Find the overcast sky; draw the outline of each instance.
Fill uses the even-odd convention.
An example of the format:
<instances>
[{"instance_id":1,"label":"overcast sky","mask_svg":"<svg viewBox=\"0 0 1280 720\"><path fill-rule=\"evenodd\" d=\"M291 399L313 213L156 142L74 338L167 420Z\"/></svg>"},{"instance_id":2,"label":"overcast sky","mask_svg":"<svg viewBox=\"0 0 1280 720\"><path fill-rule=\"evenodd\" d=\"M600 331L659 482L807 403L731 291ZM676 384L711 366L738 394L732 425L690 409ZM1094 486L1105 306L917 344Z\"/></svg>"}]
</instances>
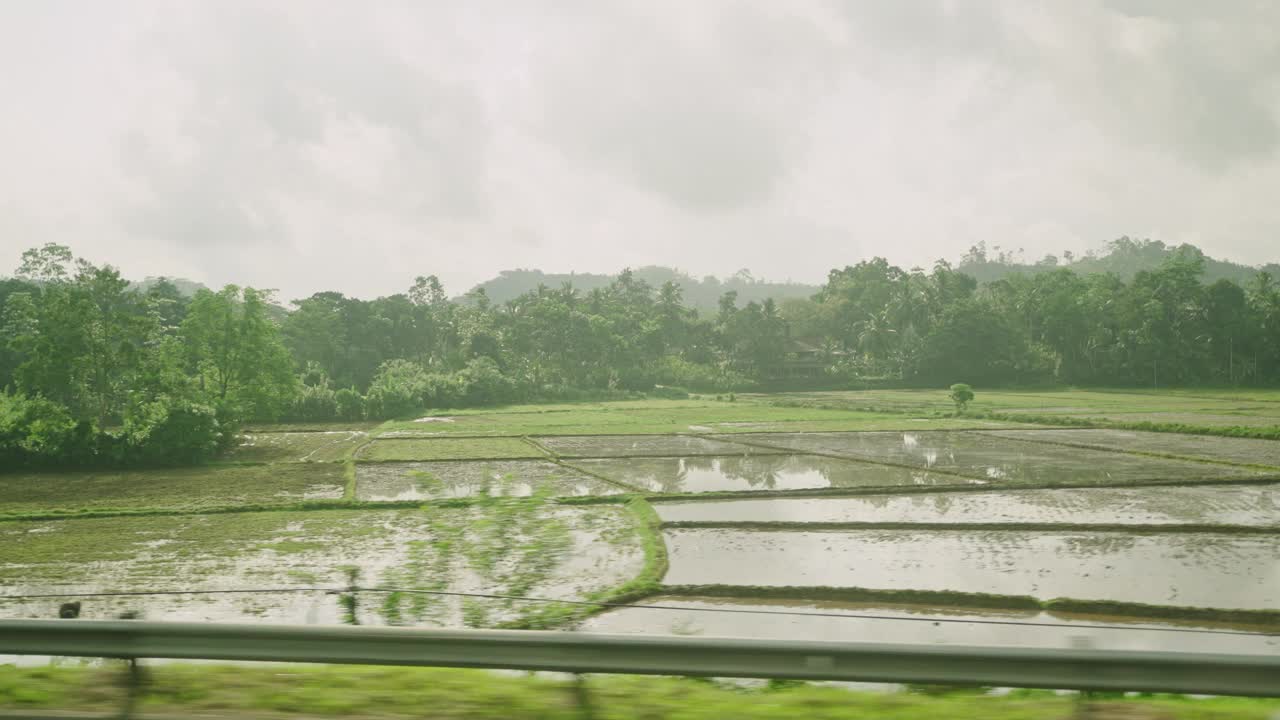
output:
<instances>
[{"instance_id":1,"label":"overcast sky","mask_svg":"<svg viewBox=\"0 0 1280 720\"><path fill-rule=\"evenodd\" d=\"M504 268L604 271L649 264L670 264L699 275L748 268L760 277L820 282L828 269L879 254L907 267L958 256L975 241L1026 250L1026 257L1096 248L1122 234L1198 244L1211 254L1251 263L1280 260L1280 42L1280 2L1168 0L1006 2L885 0L860 2L659 0L244 2L0 0L0 273L11 272L22 249L54 240L136 277L161 274L278 288L285 300L328 288L367 297L404 290L416 275L435 273L457 294Z\"/></svg>"}]
</instances>

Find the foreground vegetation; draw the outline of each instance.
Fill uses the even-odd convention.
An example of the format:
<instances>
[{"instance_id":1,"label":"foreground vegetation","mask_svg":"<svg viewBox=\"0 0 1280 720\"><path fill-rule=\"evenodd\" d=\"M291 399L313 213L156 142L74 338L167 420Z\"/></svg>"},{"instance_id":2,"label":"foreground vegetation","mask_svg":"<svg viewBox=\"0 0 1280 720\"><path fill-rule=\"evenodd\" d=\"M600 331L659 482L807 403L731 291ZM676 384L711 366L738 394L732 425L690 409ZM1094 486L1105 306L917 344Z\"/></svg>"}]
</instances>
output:
<instances>
[{"instance_id":1,"label":"foreground vegetation","mask_svg":"<svg viewBox=\"0 0 1280 720\"><path fill-rule=\"evenodd\" d=\"M405 668L273 666L254 668L210 665L159 664L148 669L149 683L138 708L143 714L222 717L419 717L448 718L575 719L583 717L579 690L572 682L525 676L498 676L484 671ZM591 675L584 689L595 719L668 718L686 720L773 718L929 720L936 718L991 718L997 720L1050 720L1077 717L1081 706L1077 697L1042 691L1016 691L1000 698L972 690L942 694L854 692L838 688L795 684L755 689L687 679ZM19 711L64 710L112 712L124 702L119 667L59 667L19 668L0 666L0 708ZM1218 719L1223 720L1269 720L1280 707L1280 701L1231 698L1131 697L1092 698L1097 707L1134 720Z\"/></svg>"}]
</instances>

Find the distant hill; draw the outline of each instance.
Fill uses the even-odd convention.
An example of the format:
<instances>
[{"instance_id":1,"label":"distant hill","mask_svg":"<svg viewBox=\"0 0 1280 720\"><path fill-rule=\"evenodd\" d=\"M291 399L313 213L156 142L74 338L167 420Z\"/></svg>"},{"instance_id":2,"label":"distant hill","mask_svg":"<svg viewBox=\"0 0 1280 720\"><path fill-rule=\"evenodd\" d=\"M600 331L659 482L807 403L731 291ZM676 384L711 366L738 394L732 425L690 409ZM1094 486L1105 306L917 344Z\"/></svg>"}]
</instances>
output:
<instances>
[{"instance_id":1,"label":"distant hill","mask_svg":"<svg viewBox=\"0 0 1280 720\"><path fill-rule=\"evenodd\" d=\"M133 290L144 293L160 281L167 281L177 287L178 291L185 297L189 298L194 296L198 290L209 288L201 283L183 278L167 277L162 276L160 277L148 277L141 281L133 281L130 286Z\"/></svg>"},{"instance_id":2,"label":"distant hill","mask_svg":"<svg viewBox=\"0 0 1280 720\"><path fill-rule=\"evenodd\" d=\"M753 300L760 301L770 297L779 302L787 298L811 296L819 290L818 286L798 283L765 281L754 278L747 270L741 270L724 280L711 275L699 279L676 269L658 266L649 266L633 270L633 275L656 288L671 280L682 288L685 304L705 313L716 312L720 295L728 291L737 291L740 305ZM545 273L539 270L518 269L503 271L495 278L475 286L472 291L482 289L494 303L503 303L542 285L555 288L567 283L580 290L586 291L608 285L618 275L585 273Z\"/></svg>"},{"instance_id":3,"label":"distant hill","mask_svg":"<svg viewBox=\"0 0 1280 720\"><path fill-rule=\"evenodd\" d=\"M1001 250L998 246L989 252L984 243L972 247L960 261L958 269L985 283L1016 273L1036 273L1066 267L1080 274L1113 273L1127 280L1139 271L1159 268L1168 258L1178 255L1201 256L1204 260L1205 273L1202 279L1206 284L1225 278L1243 286L1260 271L1267 271L1280 280L1280 264L1272 263L1256 267L1208 257L1197 247L1187 244L1173 246L1147 239L1132 239L1126 236L1109 243L1104 253L1073 257L1068 254L1064 257L1048 256L1037 263L1025 263L1014 253Z\"/></svg>"}]
</instances>

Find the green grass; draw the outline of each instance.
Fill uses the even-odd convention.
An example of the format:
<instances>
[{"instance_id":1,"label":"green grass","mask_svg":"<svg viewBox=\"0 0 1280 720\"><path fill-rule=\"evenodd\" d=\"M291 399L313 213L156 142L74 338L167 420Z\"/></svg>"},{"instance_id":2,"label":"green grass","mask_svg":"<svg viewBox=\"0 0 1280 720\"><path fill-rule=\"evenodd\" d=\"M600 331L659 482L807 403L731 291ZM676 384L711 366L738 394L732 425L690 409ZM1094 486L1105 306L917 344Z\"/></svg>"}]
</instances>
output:
<instances>
[{"instance_id":1,"label":"green grass","mask_svg":"<svg viewBox=\"0 0 1280 720\"><path fill-rule=\"evenodd\" d=\"M484 460L538 458L544 457L543 453L530 444L518 438L504 437L489 438L378 439L360 449L356 460L364 462L457 460Z\"/></svg>"},{"instance_id":2,"label":"green grass","mask_svg":"<svg viewBox=\"0 0 1280 720\"><path fill-rule=\"evenodd\" d=\"M23 514L83 510L122 509L177 509L196 512L206 508L271 503L286 503L306 499L340 498L345 481L342 465L335 463L291 463L275 465L230 465L148 470L0 475L0 514Z\"/></svg>"},{"instance_id":3,"label":"green grass","mask_svg":"<svg viewBox=\"0 0 1280 720\"><path fill-rule=\"evenodd\" d=\"M459 669L283 665L247 667L169 663L148 669L150 682L139 706L140 713L168 716L261 717L435 718L457 720L501 717L516 720L577 720L583 716L570 681L541 677L505 675ZM804 718L811 720L847 720L867 718L886 720L939 720L945 718L1004 720L1063 720L1080 716L1077 698L1041 691L1016 691L1000 698L972 690L942 694L854 692L840 688L799 684L781 689L748 689L689 679L624 676L590 676L584 685L596 719L749 720ZM0 708L24 712L56 710L114 712L122 705L121 667L24 667L0 666ZM1280 701L1264 699L1153 697L1100 700L1098 717L1122 717L1132 720L1269 720L1280 707Z\"/></svg>"},{"instance_id":4,"label":"green grass","mask_svg":"<svg viewBox=\"0 0 1280 720\"><path fill-rule=\"evenodd\" d=\"M1273 391L1242 392L1224 395L1199 395L1184 391L1078 390L1074 389L1032 390L985 389L977 387L975 400L968 405L972 413L1032 413L1046 415L1084 415L1115 412L1140 413L1221 413L1274 417L1280 423L1280 405L1269 404ZM856 410L872 408L911 413L950 413L955 409L945 389L933 390L889 390L810 392L743 396L748 401L776 404L799 404L807 407Z\"/></svg>"}]
</instances>

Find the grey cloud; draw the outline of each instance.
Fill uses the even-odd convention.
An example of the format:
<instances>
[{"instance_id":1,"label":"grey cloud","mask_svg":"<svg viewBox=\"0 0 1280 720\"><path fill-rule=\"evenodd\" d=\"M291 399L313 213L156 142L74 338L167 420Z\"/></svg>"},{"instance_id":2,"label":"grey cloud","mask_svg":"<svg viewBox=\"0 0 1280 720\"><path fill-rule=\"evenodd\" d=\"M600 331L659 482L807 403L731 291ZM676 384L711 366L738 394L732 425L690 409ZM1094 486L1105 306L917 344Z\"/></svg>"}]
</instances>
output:
<instances>
[{"instance_id":1,"label":"grey cloud","mask_svg":"<svg viewBox=\"0 0 1280 720\"><path fill-rule=\"evenodd\" d=\"M1201 243L1212 252L1250 262L1271 261L1280 212L1269 196L1280 183L1276 113L1280 108L1279 4L1134 0L1049 3L995 0L631 1L322 3L303 0L125 0L104 4L0 2L0 88L11 110L0 115L0 273L28 246L56 240L132 274L184 274L211 284L230 281L280 287L286 299L326 288L371 296L404 287L417 274L438 273L455 292L508 266L608 272L622 265L673 264L700 275L748 266L758 275L820 281L827 269L880 253L907 267L958 256L973 241L1027 248L1028 256L1090 249L1122 233Z\"/></svg>"},{"instance_id":2,"label":"grey cloud","mask_svg":"<svg viewBox=\"0 0 1280 720\"><path fill-rule=\"evenodd\" d=\"M800 128L812 95L795 92L823 72L808 54L820 33L808 20L783 12L776 18L748 9L731 13L712 4L668 14L616 11L597 18L573 54L552 60L539 70L546 89L539 103L538 132L579 163L614 174L689 211L725 211L764 203L788 171L803 161L808 148ZM692 26L697 37L688 38Z\"/></svg>"},{"instance_id":3,"label":"grey cloud","mask_svg":"<svg viewBox=\"0 0 1280 720\"><path fill-rule=\"evenodd\" d=\"M1280 83L1280 45L1274 41L1274 29L1280 26L1280 4L1241 2L1212 3L1143 0L1050 4L1002 0L962 3L939 0L908 1L899 3L857 2L843 4L844 16L859 41L875 46L883 64L900 73L904 56L921 71L934 72L945 63L969 62L987 65L1000 74L1017 75L1019 86L1047 85L1078 113L1130 142L1153 145L1215 173L1236 164L1252 164L1269 159L1280 139Z\"/></svg>"},{"instance_id":4,"label":"grey cloud","mask_svg":"<svg viewBox=\"0 0 1280 720\"><path fill-rule=\"evenodd\" d=\"M231 246L289 244L288 205L318 200L354 211L364 202L392 204L408 217L478 217L489 209L484 177L489 128L484 108L472 94L388 53L360 20L348 25L319 13L287 13L240 3L208 6L176 30L152 37L152 55L185 81L189 91L178 96L180 124L174 130L182 146L170 152L138 130L128 133L121 147L121 163L148 191L138 206L125 211L125 226L131 231L210 250ZM385 161L368 187L353 189L311 158L345 127L381 141ZM335 151L355 163L375 149L353 142Z\"/></svg>"}]
</instances>

